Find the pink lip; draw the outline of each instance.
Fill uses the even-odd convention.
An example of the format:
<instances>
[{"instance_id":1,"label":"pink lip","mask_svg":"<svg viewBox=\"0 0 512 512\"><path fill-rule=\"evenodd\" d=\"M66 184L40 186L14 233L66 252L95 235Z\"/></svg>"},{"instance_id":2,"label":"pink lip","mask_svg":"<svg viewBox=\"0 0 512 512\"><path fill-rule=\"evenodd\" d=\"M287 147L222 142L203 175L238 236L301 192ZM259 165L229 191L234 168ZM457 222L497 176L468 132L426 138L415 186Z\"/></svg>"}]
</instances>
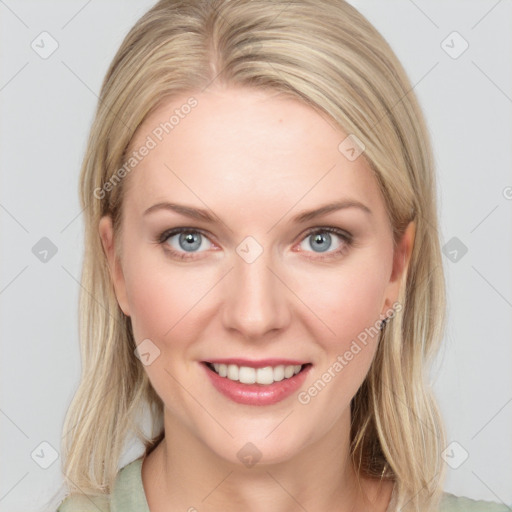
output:
<instances>
[{"instance_id":1,"label":"pink lip","mask_svg":"<svg viewBox=\"0 0 512 512\"><path fill-rule=\"evenodd\" d=\"M227 359L210 359L204 362L223 364L227 365L232 364L239 366L244 366L254 368L261 368L271 366L277 366L282 365L286 366L295 365L302 365L307 364L307 361L302 361L286 359L271 358L267 359L257 360L252 360L237 358L229 358Z\"/></svg>"},{"instance_id":2,"label":"pink lip","mask_svg":"<svg viewBox=\"0 0 512 512\"><path fill-rule=\"evenodd\" d=\"M245 384L222 377L210 368L203 362L201 364L215 388L226 397L237 403L248 405L259 405L257 406L271 405L279 402L290 396L300 388L306 378L308 373L312 366L309 364L297 374L292 377L269 385L253 384ZM266 363L257 367L270 366Z\"/></svg>"}]
</instances>

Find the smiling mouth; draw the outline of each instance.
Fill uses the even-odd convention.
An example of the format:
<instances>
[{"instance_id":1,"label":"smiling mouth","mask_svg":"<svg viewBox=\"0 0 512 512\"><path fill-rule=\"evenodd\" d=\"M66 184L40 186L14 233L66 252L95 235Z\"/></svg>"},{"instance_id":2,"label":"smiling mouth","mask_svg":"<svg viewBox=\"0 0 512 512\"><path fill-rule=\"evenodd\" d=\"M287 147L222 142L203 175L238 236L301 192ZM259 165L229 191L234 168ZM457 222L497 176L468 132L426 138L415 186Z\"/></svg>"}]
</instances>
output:
<instances>
[{"instance_id":1,"label":"smiling mouth","mask_svg":"<svg viewBox=\"0 0 512 512\"><path fill-rule=\"evenodd\" d=\"M269 366L257 368L246 366L240 366L233 364L212 363L204 361L204 364L213 372L220 376L232 381L239 382L243 384L253 384L268 385L292 378L299 373L304 371L308 367L313 365L309 363L299 365L283 365Z\"/></svg>"}]
</instances>

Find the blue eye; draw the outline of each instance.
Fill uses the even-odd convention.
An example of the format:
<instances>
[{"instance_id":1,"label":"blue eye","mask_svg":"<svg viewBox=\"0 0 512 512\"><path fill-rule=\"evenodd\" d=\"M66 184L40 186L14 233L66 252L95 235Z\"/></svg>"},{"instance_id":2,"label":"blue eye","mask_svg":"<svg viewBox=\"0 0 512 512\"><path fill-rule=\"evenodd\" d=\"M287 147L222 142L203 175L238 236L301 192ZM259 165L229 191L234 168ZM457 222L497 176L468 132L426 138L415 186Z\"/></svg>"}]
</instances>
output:
<instances>
[{"instance_id":1,"label":"blue eye","mask_svg":"<svg viewBox=\"0 0 512 512\"><path fill-rule=\"evenodd\" d=\"M193 229L177 228L177 229L165 232L160 236L160 243L166 243L173 238L176 238L175 243L171 244L171 253L182 259L186 259L190 257L185 253L195 253L201 246L203 241L209 239L199 231ZM180 252L180 250L186 251L184 253Z\"/></svg>"},{"instance_id":2,"label":"blue eye","mask_svg":"<svg viewBox=\"0 0 512 512\"><path fill-rule=\"evenodd\" d=\"M324 227L311 229L302 240L300 252L313 252L320 256L306 256L310 259L319 260L326 260L335 257L340 257L350 247L353 241L352 235L340 229L332 227ZM199 230L191 228L177 228L163 232L157 239L157 242L166 246L165 250L178 259L187 260L197 259L193 254L203 252L198 249L209 249L204 247L205 240L211 245L209 239L204 233ZM334 251L330 251L332 245L333 235L342 241ZM321 257L322 252L327 254Z\"/></svg>"},{"instance_id":3,"label":"blue eye","mask_svg":"<svg viewBox=\"0 0 512 512\"><path fill-rule=\"evenodd\" d=\"M329 227L325 227L321 228L315 228L307 234L301 245L302 250L306 250L313 249L313 252L322 253L328 252L326 256L322 256L314 259L326 259L339 256L352 244L352 236L349 234L337 228ZM336 250L330 251L333 235L342 241ZM302 247L305 243L306 248Z\"/></svg>"},{"instance_id":4,"label":"blue eye","mask_svg":"<svg viewBox=\"0 0 512 512\"><path fill-rule=\"evenodd\" d=\"M324 232L317 232L309 236L305 239L308 240L309 238L309 246L315 250L315 252L317 248L320 252L324 252L329 249L329 247L332 243L332 237L329 233L321 234ZM312 240L311 237L313 236L315 237Z\"/></svg>"}]
</instances>

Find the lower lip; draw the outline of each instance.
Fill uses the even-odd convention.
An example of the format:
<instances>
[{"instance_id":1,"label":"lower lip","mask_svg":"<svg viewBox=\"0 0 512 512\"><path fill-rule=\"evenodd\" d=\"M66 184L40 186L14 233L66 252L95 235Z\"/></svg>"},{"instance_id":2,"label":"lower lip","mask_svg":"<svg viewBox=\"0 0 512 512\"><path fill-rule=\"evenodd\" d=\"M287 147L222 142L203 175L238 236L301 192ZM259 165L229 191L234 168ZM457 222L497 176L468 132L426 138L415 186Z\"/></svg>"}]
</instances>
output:
<instances>
[{"instance_id":1,"label":"lower lip","mask_svg":"<svg viewBox=\"0 0 512 512\"><path fill-rule=\"evenodd\" d=\"M222 377L208 367L205 363L201 363L214 386L221 393L228 398L237 403L248 405L271 405L280 402L291 395L298 390L303 383L312 365L307 366L301 371L292 377L269 385L253 384L245 384Z\"/></svg>"}]
</instances>

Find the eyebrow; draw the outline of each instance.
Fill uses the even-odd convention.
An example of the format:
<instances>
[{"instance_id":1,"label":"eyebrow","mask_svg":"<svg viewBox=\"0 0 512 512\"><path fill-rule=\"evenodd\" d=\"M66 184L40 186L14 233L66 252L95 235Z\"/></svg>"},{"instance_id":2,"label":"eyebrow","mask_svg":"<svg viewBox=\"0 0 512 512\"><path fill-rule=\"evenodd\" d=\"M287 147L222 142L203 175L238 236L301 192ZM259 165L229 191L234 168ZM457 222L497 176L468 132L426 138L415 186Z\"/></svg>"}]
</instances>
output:
<instances>
[{"instance_id":1,"label":"eyebrow","mask_svg":"<svg viewBox=\"0 0 512 512\"><path fill-rule=\"evenodd\" d=\"M327 204L315 209L302 211L291 220L295 223L303 223L335 211L351 208L357 208L369 215L372 215L372 211L364 204L355 200L348 199ZM216 219L207 210L170 202L160 202L144 210L144 216L159 210L168 210L195 219L213 223Z\"/></svg>"}]
</instances>

